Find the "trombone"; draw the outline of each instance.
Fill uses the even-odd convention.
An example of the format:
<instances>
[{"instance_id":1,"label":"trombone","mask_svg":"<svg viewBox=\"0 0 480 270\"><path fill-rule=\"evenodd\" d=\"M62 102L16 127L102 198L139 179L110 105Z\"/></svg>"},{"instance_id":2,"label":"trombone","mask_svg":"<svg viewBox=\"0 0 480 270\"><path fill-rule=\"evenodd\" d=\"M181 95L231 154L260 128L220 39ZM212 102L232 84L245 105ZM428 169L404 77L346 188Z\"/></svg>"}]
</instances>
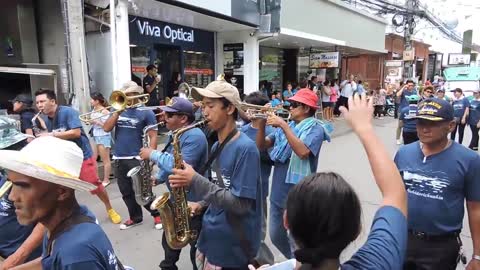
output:
<instances>
[{"instance_id":1,"label":"trombone","mask_svg":"<svg viewBox=\"0 0 480 270\"><path fill-rule=\"evenodd\" d=\"M265 119L269 116L267 115L272 113L286 121L289 121L290 117L290 112L287 110L283 108L268 107L257 105L256 105L243 102L241 103L240 104L240 108L248 115L254 119Z\"/></svg>"},{"instance_id":2,"label":"trombone","mask_svg":"<svg viewBox=\"0 0 480 270\"><path fill-rule=\"evenodd\" d=\"M141 94L133 96L127 96L122 90L116 90L112 92L109 98L109 104L112 104L105 108L82 114L78 117L81 121L87 124L91 124L92 121L112 114L116 112L120 112L125 110L125 109L138 107L143 105L149 101L149 94ZM99 116L94 118L90 116L95 113L99 113L104 110L108 110L112 109L113 107L114 111L108 114Z\"/></svg>"}]
</instances>

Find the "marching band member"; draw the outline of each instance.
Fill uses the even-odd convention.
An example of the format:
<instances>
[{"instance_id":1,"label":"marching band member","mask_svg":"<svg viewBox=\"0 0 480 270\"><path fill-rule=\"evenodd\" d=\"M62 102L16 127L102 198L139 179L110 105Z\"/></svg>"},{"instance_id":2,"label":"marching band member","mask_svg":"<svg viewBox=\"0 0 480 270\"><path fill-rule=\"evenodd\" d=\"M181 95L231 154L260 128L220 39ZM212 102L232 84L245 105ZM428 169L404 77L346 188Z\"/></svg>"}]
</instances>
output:
<instances>
[{"instance_id":1,"label":"marching band member","mask_svg":"<svg viewBox=\"0 0 480 270\"><path fill-rule=\"evenodd\" d=\"M43 89L35 92L36 102L38 109L44 113L48 117L46 122L48 133L42 133L38 136L51 136L65 140L69 140L76 143L82 149L84 161L83 161L80 175L80 179L98 186L91 193L97 196L104 204L110 219L113 223L117 224L121 222L121 216L113 209L107 193L98 176L97 169L97 163L92 151L90 143L84 131L79 118L79 113L71 107L63 106L57 104L56 95L54 91L49 89Z\"/></svg>"},{"instance_id":2,"label":"marching band member","mask_svg":"<svg viewBox=\"0 0 480 270\"><path fill-rule=\"evenodd\" d=\"M286 231L283 225L283 213L285 209L285 203L289 190L295 186L302 178L312 173L316 172L320 150L323 141L329 139L322 126L319 121L314 118L317 107L318 96L313 92L307 89L301 89L292 97L287 100L290 102L290 123L285 122L283 119L275 115L271 115L265 120L261 121L257 135L256 141L260 151L274 147L269 154L274 163L274 167L272 179L272 188L270 196L270 223L269 225L270 237L273 243L282 253L287 258L293 258L291 244ZM275 133L271 134L266 137L265 124L278 128Z\"/></svg>"},{"instance_id":3,"label":"marching band member","mask_svg":"<svg viewBox=\"0 0 480 270\"><path fill-rule=\"evenodd\" d=\"M208 143L204 133L200 128L194 128L187 131L180 136L180 144L181 154L186 163L191 164L196 172L201 169L202 165L206 163L208 152ZM173 97L170 105L160 106L167 130L173 131L191 125L195 119L192 103L186 99L178 97ZM164 149L161 151L154 150L150 148L142 148L140 152L140 157L145 160L152 160L157 164L159 171L157 178L160 182L166 182L169 188L168 177L171 174L174 167L174 157L172 141L171 133ZM191 229L196 230L198 234L201 230L203 213L208 205L203 201L190 191L187 195L188 204L191 208L192 214L192 218L190 222ZM162 270L177 270L176 262L179 260L181 250L173 250L167 243L165 233L162 238L162 244L165 254L164 260L159 265ZM196 240L190 244L190 258L194 269L196 270L195 256L196 252Z\"/></svg>"},{"instance_id":4,"label":"marching band member","mask_svg":"<svg viewBox=\"0 0 480 270\"><path fill-rule=\"evenodd\" d=\"M153 112L148 110L139 110L136 108L128 108L121 112L114 112L106 121L103 126L106 132L111 132L115 127L115 145L113 151L114 171L121 194L129 213L129 219L119 226L121 230L125 230L140 224L143 222L143 215L141 207L135 200L135 195L132 184L132 178L127 176L127 173L133 168L140 165L138 153L142 147L142 143L143 129L147 126L152 125L157 123ZM143 88L138 86L135 82L131 81L123 86L122 91L128 96L138 95L143 93ZM157 210L150 210L150 202L143 206L151 214L154 219L154 227L158 230L162 229L161 219ZM157 128L152 128L148 133L151 148L156 149L157 145Z\"/></svg>"},{"instance_id":5,"label":"marching band member","mask_svg":"<svg viewBox=\"0 0 480 270\"><path fill-rule=\"evenodd\" d=\"M202 230L197 243L197 265L199 270L210 269L248 269L248 263L252 262L259 248L261 227L261 196L260 163L259 154L255 144L247 136L236 129L237 107L241 102L237 88L223 80L215 80L205 88L193 88L193 97L198 100L202 99L204 108L204 115L209 127L218 133L218 142L214 144L209 160L214 160L210 171L213 183L198 173L189 165L185 163L185 169L173 169L173 175L168 176L171 187L189 187L190 191L199 196L209 204L203 218Z\"/></svg>"},{"instance_id":6,"label":"marching band member","mask_svg":"<svg viewBox=\"0 0 480 270\"><path fill-rule=\"evenodd\" d=\"M273 264L274 260L274 256L270 249L266 244L265 241L267 230L267 216L268 212L267 207L267 201L269 186L269 180L273 163L267 151L261 151L260 154L261 164L260 162L261 172L262 194L262 227L261 244L256 259L260 265L269 264ZM242 126L240 130L248 136L253 141L255 142L261 119L251 119L251 123ZM256 105L263 106L269 103L268 97L258 91L250 94L245 98L245 103ZM276 130L272 127L267 125L265 132L267 136Z\"/></svg>"},{"instance_id":7,"label":"marching band member","mask_svg":"<svg viewBox=\"0 0 480 270\"><path fill-rule=\"evenodd\" d=\"M41 246L44 230L44 226L39 223L24 226L19 224L17 218L13 202L8 199L9 190L0 199L0 257L6 259L0 265L0 270L9 269L13 267L40 257L42 252ZM7 150L20 150L26 143L27 136L21 133L13 127L16 121L4 116L0 116L0 131L4 134L8 134L8 136L3 136L0 140L0 149ZM6 173L0 171L0 188L7 182Z\"/></svg>"},{"instance_id":8,"label":"marching band member","mask_svg":"<svg viewBox=\"0 0 480 270\"><path fill-rule=\"evenodd\" d=\"M74 142L49 136L36 139L19 151L0 150L0 166L8 170L8 179L12 182L13 186L8 198L14 203L19 223L26 226L38 223L42 224L48 231L44 236L42 257L20 266L14 269L48 269L71 270L79 269L102 270L117 270L118 262L109 239L101 228L95 221L93 214L85 207L79 205L76 199L74 190L92 191L98 187L79 179L83 162L83 152Z\"/></svg>"}]
</instances>

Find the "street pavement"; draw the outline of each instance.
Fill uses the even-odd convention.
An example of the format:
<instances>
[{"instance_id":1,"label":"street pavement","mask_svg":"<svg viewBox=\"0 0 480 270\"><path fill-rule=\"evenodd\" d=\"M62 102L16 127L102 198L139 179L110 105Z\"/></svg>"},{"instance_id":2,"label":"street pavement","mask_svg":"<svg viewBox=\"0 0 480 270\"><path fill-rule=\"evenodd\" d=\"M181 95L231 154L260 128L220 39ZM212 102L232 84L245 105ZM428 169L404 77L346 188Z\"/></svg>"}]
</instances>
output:
<instances>
[{"instance_id":1,"label":"street pavement","mask_svg":"<svg viewBox=\"0 0 480 270\"><path fill-rule=\"evenodd\" d=\"M342 260L348 259L366 240L375 212L381 204L381 195L373 179L366 154L359 140L347 125L343 119L336 119L335 124L335 130L332 135L332 139L330 143L325 142L322 147L320 155L318 171L332 171L341 174L358 193L362 206L362 231L359 237L342 254ZM88 206L96 215L101 225L110 239L120 260L126 265L133 267L137 270L158 269L158 265L164 256L161 240L162 232L154 229L153 220L144 209L144 221L142 225L123 231L119 230L119 226L111 223L108 218L103 206L99 199L88 194L78 192L79 202ZM395 130L397 123L394 118L374 119L375 130L393 157L398 147L395 142ZM107 188L113 206L122 216L123 220L128 219L128 213L122 199L116 183L112 182ZM467 258L471 258L472 252L472 245L470 233L468 226L468 220L465 216L464 223L464 229L462 233L462 239ZM180 260L177 264L178 269L192 269L189 257L188 249L181 252ZM275 261L285 260L279 251L274 248L269 239L266 240L275 255ZM470 141L471 135L470 130L466 127L464 143L466 146ZM167 189L162 185L154 188L157 195L163 194ZM463 269L460 265L457 269Z\"/></svg>"}]
</instances>

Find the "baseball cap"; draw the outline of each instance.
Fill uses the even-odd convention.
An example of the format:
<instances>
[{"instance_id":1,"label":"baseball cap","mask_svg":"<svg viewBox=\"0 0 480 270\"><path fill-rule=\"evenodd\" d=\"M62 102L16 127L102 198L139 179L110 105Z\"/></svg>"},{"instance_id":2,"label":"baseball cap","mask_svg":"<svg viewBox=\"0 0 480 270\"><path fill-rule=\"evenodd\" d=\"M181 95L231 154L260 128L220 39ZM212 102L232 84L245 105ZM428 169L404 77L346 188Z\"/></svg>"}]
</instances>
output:
<instances>
[{"instance_id":1,"label":"baseball cap","mask_svg":"<svg viewBox=\"0 0 480 270\"><path fill-rule=\"evenodd\" d=\"M28 138L29 137L25 134L21 133L19 130L19 122L7 116L0 116L0 149L3 149L8 147Z\"/></svg>"},{"instance_id":2,"label":"baseball cap","mask_svg":"<svg viewBox=\"0 0 480 270\"><path fill-rule=\"evenodd\" d=\"M13 103L17 102L21 102L29 106L31 106L33 104L33 100L31 96L32 95L26 94L19 94L13 99L9 101Z\"/></svg>"},{"instance_id":3,"label":"baseball cap","mask_svg":"<svg viewBox=\"0 0 480 270\"><path fill-rule=\"evenodd\" d=\"M241 101L238 89L234 86L229 83L224 79L223 75L221 75L217 77L217 79L209 84L204 88L192 87L192 97L196 100L200 100L204 97L211 98L225 98L231 103L238 108L240 105Z\"/></svg>"},{"instance_id":4,"label":"baseball cap","mask_svg":"<svg viewBox=\"0 0 480 270\"><path fill-rule=\"evenodd\" d=\"M317 103L318 101L318 97L312 90L308 89L301 89L292 97L287 100L290 101L295 101L306 105L312 108L318 109Z\"/></svg>"},{"instance_id":5,"label":"baseball cap","mask_svg":"<svg viewBox=\"0 0 480 270\"><path fill-rule=\"evenodd\" d=\"M418 114L413 118L419 119L423 119L431 121L450 121L454 119L453 110L453 106L447 101L442 99L436 98L430 98L421 102L418 106Z\"/></svg>"},{"instance_id":6,"label":"baseball cap","mask_svg":"<svg viewBox=\"0 0 480 270\"><path fill-rule=\"evenodd\" d=\"M193 115L193 104L188 100L184 98L178 97L173 97L170 102L170 103L165 106L161 106L159 107L162 111L170 113L183 113L191 115Z\"/></svg>"}]
</instances>

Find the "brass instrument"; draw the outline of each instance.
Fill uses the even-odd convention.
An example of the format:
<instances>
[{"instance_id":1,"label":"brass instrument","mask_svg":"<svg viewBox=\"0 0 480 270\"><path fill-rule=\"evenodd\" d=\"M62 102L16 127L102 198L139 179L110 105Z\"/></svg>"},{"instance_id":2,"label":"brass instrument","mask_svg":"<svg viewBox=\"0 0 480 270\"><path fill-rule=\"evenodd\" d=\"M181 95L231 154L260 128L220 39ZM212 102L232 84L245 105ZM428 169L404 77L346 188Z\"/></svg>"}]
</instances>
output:
<instances>
[{"instance_id":1,"label":"brass instrument","mask_svg":"<svg viewBox=\"0 0 480 270\"><path fill-rule=\"evenodd\" d=\"M12 183L12 182L7 180L0 188L0 198L1 198L9 191L13 184Z\"/></svg>"},{"instance_id":2,"label":"brass instrument","mask_svg":"<svg viewBox=\"0 0 480 270\"><path fill-rule=\"evenodd\" d=\"M189 101L193 103L194 102L194 98L192 96L192 89L187 83L183 82L178 87L179 93L179 97L181 92L182 93L186 95L185 96Z\"/></svg>"},{"instance_id":3,"label":"brass instrument","mask_svg":"<svg viewBox=\"0 0 480 270\"><path fill-rule=\"evenodd\" d=\"M150 208L153 210L157 209L159 211L162 221L167 243L172 249L180 249L196 239L198 233L190 228L190 216L191 210L187 203L185 189L183 188L171 188L171 192L164 193L163 196L158 198L152 203ZM200 121L195 124L175 130L173 133L173 141L172 141L174 160L174 167L178 169L184 168L180 147L180 136L187 131L194 128L204 126L208 121Z\"/></svg>"},{"instance_id":4,"label":"brass instrument","mask_svg":"<svg viewBox=\"0 0 480 270\"><path fill-rule=\"evenodd\" d=\"M120 112L125 110L125 109L137 107L141 106L145 104L149 101L149 94L141 94L133 96L127 96L122 90L116 90L112 92L109 98L109 104L112 104L105 108L82 114L79 117L81 121L89 125L92 121L107 116L102 114L102 115L98 117L92 118L91 115L95 113L98 113L106 109L107 110L114 109L114 111L109 113L108 116L116 112Z\"/></svg>"},{"instance_id":5,"label":"brass instrument","mask_svg":"<svg viewBox=\"0 0 480 270\"><path fill-rule=\"evenodd\" d=\"M141 160L140 165L133 168L127 173L127 177L132 177L132 187L134 191L135 197L136 202L140 205L145 205L151 202L155 199L155 195L152 189L151 177L152 167L149 160ZM148 135L148 131L156 127L165 125L164 121L155 124L147 126L143 129L143 137L142 139L143 147L148 148L150 143Z\"/></svg>"},{"instance_id":6,"label":"brass instrument","mask_svg":"<svg viewBox=\"0 0 480 270\"><path fill-rule=\"evenodd\" d=\"M43 132L47 129L45 121L40 117L40 113L41 115L42 113L41 109L32 119L31 121L32 123L32 127L33 135L36 136L37 136ZM40 128L37 124L37 118L40 124Z\"/></svg>"},{"instance_id":7,"label":"brass instrument","mask_svg":"<svg viewBox=\"0 0 480 270\"><path fill-rule=\"evenodd\" d=\"M250 116L254 119L266 119L268 116L268 114L274 114L280 117L286 121L289 121L290 116L290 112L287 110L283 108L268 107L264 106L256 105L243 102L241 104L240 102L240 107L246 114Z\"/></svg>"}]
</instances>

